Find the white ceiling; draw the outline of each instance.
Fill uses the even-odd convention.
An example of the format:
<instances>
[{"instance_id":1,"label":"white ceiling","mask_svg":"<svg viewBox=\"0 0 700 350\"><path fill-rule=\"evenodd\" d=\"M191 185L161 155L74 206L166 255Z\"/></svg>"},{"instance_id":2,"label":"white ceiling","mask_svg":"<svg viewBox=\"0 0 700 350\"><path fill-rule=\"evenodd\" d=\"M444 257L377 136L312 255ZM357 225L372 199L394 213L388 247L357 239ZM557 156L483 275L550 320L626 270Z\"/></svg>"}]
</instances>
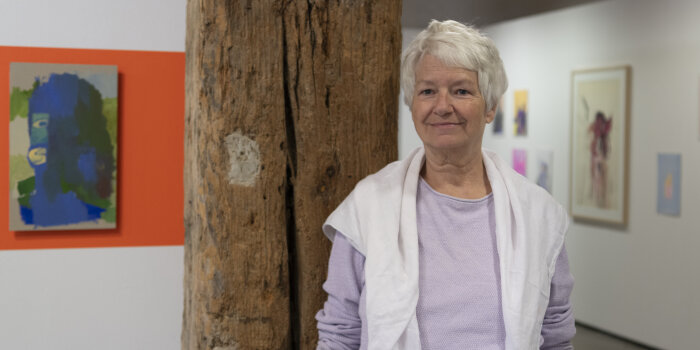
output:
<instances>
[{"instance_id":1,"label":"white ceiling","mask_svg":"<svg viewBox=\"0 0 700 350\"><path fill-rule=\"evenodd\" d=\"M402 25L409 28L425 28L431 19L443 20L450 19L472 24L479 27L497 22L554 10L601 0L426 0L403 0Z\"/></svg>"}]
</instances>

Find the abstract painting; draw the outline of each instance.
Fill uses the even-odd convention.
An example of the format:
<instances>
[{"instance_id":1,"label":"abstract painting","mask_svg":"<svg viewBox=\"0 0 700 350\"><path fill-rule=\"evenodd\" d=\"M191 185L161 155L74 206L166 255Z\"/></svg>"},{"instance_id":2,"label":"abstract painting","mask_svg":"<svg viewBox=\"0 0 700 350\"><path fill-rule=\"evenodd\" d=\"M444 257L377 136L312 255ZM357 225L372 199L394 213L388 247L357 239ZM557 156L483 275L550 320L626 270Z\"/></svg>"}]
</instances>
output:
<instances>
[{"instance_id":1,"label":"abstract painting","mask_svg":"<svg viewBox=\"0 0 700 350\"><path fill-rule=\"evenodd\" d=\"M680 190L681 180L681 154L658 154L658 167L657 190L657 213L676 216L680 216L680 198L681 194Z\"/></svg>"},{"instance_id":2,"label":"abstract painting","mask_svg":"<svg viewBox=\"0 0 700 350\"><path fill-rule=\"evenodd\" d=\"M553 157L553 152L541 150L537 152L536 158L537 160L537 167L536 184L545 189L550 193L552 193L552 189Z\"/></svg>"},{"instance_id":3,"label":"abstract painting","mask_svg":"<svg viewBox=\"0 0 700 350\"><path fill-rule=\"evenodd\" d=\"M514 135L519 136L527 136L528 103L528 90L516 90L514 93Z\"/></svg>"},{"instance_id":4,"label":"abstract painting","mask_svg":"<svg viewBox=\"0 0 700 350\"><path fill-rule=\"evenodd\" d=\"M628 124L630 67L620 67L575 71L572 75L572 124L571 138L572 142L571 175L571 204L572 214L575 219L589 220L621 225L625 225L627 218L627 156L629 140Z\"/></svg>"},{"instance_id":5,"label":"abstract painting","mask_svg":"<svg viewBox=\"0 0 700 350\"><path fill-rule=\"evenodd\" d=\"M499 135L503 134L503 100L502 98L498 105L494 118L493 125L493 134L495 135Z\"/></svg>"},{"instance_id":6,"label":"abstract painting","mask_svg":"<svg viewBox=\"0 0 700 350\"><path fill-rule=\"evenodd\" d=\"M512 161L513 169L521 175L526 176L527 170L527 151L523 149L513 149L512 156Z\"/></svg>"},{"instance_id":7,"label":"abstract painting","mask_svg":"<svg viewBox=\"0 0 700 350\"><path fill-rule=\"evenodd\" d=\"M10 203L9 224L12 231L93 229L108 229L116 227L117 191L117 85L118 79L117 66L51 64L34 63L10 63L10 138L9 157Z\"/></svg>"}]
</instances>

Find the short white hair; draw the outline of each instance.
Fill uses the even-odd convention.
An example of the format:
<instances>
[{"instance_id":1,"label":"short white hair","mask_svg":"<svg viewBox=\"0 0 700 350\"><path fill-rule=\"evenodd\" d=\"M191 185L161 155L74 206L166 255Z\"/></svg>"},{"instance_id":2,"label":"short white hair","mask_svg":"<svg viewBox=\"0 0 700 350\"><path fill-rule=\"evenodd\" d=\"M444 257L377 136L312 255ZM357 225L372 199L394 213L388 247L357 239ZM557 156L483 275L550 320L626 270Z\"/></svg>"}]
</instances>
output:
<instances>
[{"instance_id":1,"label":"short white hair","mask_svg":"<svg viewBox=\"0 0 700 350\"><path fill-rule=\"evenodd\" d=\"M474 28L452 20L440 21L432 20L426 29L420 32L416 38L410 43L402 55L401 72L401 84L404 94L404 102L410 107L412 102L415 84L415 69L422 58L428 54L435 57L448 66L462 68L477 72L480 91L485 100L486 110L490 110L497 105L500 98L507 88L507 77L499 53L492 40Z\"/></svg>"}]
</instances>

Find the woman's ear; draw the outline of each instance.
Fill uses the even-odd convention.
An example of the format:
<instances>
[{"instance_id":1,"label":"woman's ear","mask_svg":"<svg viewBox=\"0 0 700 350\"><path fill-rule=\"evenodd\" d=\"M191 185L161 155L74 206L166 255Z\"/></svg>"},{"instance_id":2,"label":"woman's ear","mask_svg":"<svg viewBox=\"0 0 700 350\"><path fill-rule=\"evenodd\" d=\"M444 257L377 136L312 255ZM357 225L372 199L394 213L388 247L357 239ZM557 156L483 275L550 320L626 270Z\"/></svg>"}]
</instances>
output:
<instances>
[{"instance_id":1,"label":"woman's ear","mask_svg":"<svg viewBox=\"0 0 700 350\"><path fill-rule=\"evenodd\" d=\"M488 111L487 112L485 118L486 116L486 123L489 124L493 121L497 110L499 106L498 107L498 104L494 105L492 109Z\"/></svg>"}]
</instances>

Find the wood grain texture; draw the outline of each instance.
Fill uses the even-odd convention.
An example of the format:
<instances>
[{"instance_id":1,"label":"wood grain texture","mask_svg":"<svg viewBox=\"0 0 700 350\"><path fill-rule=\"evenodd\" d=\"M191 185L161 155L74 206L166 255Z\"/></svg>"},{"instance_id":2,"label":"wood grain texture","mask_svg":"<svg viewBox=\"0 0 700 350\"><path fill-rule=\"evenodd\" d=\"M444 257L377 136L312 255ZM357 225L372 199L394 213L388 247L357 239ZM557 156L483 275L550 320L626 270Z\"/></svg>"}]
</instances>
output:
<instances>
[{"instance_id":1,"label":"wood grain texture","mask_svg":"<svg viewBox=\"0 0 700 350\"><path fill-rule=\"evenodd\" d=\"M193 0L188 2L186 53L185 211L185 307L183 324L182 347L186 349L281 349L290 347L289 286L285 194L287 165L284 98L283 70L281 59L283 46L281 9L277 1L224 2L212 0ZM252 186L230 185L228 178L230 164L225 137L238 131L259 145L262 170Z\"/></svg>"},{"instance_id":2,"label":"wood grain texture","mask_svg":"<svg viewBox=\"0 0 700 350\"><path fill-rule=\"evenodd\" d=\"M182 349L315 349L317 338L315 315L327 297L321 287L325 279L330 245L321 232L321 224L360 179L397 158L398 77L400 48L400 1L238 1L188 0L186 52L185 207L185 303L182 338ZM259 149L260 169L250 187L229 181L231 159L243 159L229 156L230 135L242 135L254 141Z\"/></svg>"},{"instance_id":3,"label":"wood grain texture","mask_svg":"<svg viewBox=\"0 0 700 350\"><path fill-rule=\"evenodd\" d=\"M352 189L359 180L397 158L398 109L401 5L399 1L326 1L306 2L293 2L284 14L287 66L286 82L295 129L296 149L296 170L294 179L295 245L294 297L298 307L298 319L301 349L314 349L317 339L315 315L327 297L322 288L327 272L330 242L322 238L321 226L327 217Z\"/></svg>"}]
</instances>

